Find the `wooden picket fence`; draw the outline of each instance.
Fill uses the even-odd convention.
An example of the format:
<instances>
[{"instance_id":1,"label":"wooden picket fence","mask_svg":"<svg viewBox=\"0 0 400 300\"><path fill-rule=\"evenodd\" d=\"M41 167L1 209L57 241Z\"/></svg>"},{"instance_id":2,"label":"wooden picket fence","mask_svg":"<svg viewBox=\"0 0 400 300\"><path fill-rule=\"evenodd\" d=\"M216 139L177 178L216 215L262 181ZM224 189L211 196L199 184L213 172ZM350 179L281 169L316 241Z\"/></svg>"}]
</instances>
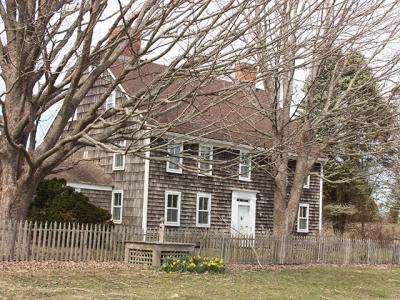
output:
<instances>
[{"instance_id":1,"label":"wooden picket fence","mask_svg":"<svg viewBox=\"0 0 400 300\"><path fill-rule=\"evenodd\" d=\"M164 239L168 242L174 242L195 243L197 251L200 255L222 257L228 263L263 264L400 264L400 241L353 240L330 237L301 237L291 236L277 237L259 233L255 238L250 236L231 236L229 230L221 231L202 229L167 229L164 233ZM64 261L124 261L124 246L126 241L159 241L159 228L149 228L145 235L141 228L125 226L96 225L63 223L36 223L26 222L7 222L0 223L0 261L47 261L51 260Z\"/></svg>"},{"instance_id":2,"label":"wooden picket fence","mask_svg":"<svg viewBox=\"0 0 400 300\"><path fill-rule=\"evenodd\" d=\"M0 222L0 261L47 261L51 260L64 261L123 261L124 249L125 241L132 240L139 240L143 239L143 233L139 228L123 226L97 225L65 223L56 223L16 222Z\"/></svg>"}]
</instances>

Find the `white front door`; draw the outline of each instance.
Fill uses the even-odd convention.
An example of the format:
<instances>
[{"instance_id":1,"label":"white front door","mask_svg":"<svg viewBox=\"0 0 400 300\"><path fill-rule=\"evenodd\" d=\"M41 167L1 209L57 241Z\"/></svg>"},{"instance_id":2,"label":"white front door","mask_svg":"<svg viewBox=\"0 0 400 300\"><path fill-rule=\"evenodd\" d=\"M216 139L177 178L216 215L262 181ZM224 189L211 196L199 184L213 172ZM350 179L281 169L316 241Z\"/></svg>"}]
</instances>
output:
<instances>
[{"instance_id":1,"label":"white front door","mask_svg":"<svg viewBox=\"0 0 400 300\"><path fill-rule=\"evenodd\" d=\"M232 214L231 223L232 229L231 231L233 235L238 235L242 234L247 235L255 235L255 218L256 196L256 192L242 191L233 191L232 198Z\"/></svg>"},{"instance_id":2,"label":"white front door","mask_svg":"<svg viewBox=\"0 0 400 300\"><path fill-rule=\"evenodd\" d=\"M238 222L237 220L238 228L239 232L247 235L252 233L251 229L250 216L250 205L244 205L240 203L238 203Z\"/></svg>"}]
</instances>

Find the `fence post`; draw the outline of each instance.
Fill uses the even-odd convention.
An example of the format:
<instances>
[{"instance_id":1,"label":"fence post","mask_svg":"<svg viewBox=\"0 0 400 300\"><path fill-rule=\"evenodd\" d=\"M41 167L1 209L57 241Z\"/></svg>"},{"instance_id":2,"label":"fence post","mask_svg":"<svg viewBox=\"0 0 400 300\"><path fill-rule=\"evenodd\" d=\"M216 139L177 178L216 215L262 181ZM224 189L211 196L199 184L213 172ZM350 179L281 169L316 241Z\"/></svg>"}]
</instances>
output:
<instances>
[{"instance_id":1,"label":"fence post","mask_svg":"<svg viewBox=\"0 0 400 300\"><path fill-rule=\"evenodd\" d=\"M345 242L344 260L343 262L346 266L347 265L350 263L351 245L351 241L350 239L346 239Z\"/></svg>"},{"instance_id":2,"label":"fence post","mask_svg":"<svg viewBox=\"0 0 400 300\"><path fill-rule=\"evenodd\" d=\"M285 263L286 253L286 236L281 236L280 243L279 260L279 264L283 264Z\"/></svg>"},{"instance_id":3,"label":"fence post","mask_svg":"<svg viewBox=\"0 0 400 300\"><path fill-rule=\"evenodd\" d=\"M160 243L164 243L165 239L165 225L164 218L162 217L160 218L159 231L159 235L158 242Z\"/></svg>"}]
</instances>

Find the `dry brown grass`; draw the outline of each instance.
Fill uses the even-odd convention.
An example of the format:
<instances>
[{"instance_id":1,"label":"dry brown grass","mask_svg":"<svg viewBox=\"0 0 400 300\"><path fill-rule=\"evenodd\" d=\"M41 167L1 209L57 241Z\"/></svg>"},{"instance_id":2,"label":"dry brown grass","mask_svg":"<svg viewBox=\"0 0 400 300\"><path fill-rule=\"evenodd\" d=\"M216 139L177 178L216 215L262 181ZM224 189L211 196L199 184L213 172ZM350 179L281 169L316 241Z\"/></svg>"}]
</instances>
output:
<instances>
[{"instance_id":1,"label":"dry brown grass","mask_svg":"<svg viewBox=\"0 0 400 300\"><path fill-rule=\"evenodd\" d=\"M363 267L314 266L270 266L256 269L252 266L230 266L227 274L168 274L152 270L143 271L118 263L2 263L0 269L0 299L184 299L325 299L397 299L400 285L400 268L391 266Z\"/></svg>"}]
</instances>

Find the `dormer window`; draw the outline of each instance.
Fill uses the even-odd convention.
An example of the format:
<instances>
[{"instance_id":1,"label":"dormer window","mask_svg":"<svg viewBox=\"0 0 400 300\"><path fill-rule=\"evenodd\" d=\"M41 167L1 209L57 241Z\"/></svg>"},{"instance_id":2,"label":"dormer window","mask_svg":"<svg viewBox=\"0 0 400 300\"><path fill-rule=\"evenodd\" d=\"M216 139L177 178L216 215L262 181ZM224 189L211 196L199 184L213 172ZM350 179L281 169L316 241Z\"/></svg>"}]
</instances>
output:
<instances>
[{"instance_id":1,"label":"dormer window","mask_svg":"<svg viewBox=\"0 0 400 300\"><path fill-rule=\"evenodd\" d=\"M251 179L251 159L250 155L246 152L242 152L241 150L239 160L239 180L248 181L252 180Z\"/></svg>"},{"instance_id":2,"label":"dormer window","mask_svg":"<svg viewBox=\"0 0 400 300\"><path fill-rule=\"evenodd\" d=\"M213 146L211 145L204 145L200 144L199 147L199 161L198 163L199 175L212 175L212 164L211 162L213 158Z\"/></svg>"},{"instance_id":3,"label":"dormer window","mask_svg":"<svg viewBox=\"0 0 400 300\"><path fill-rule=\"evenodd\" d=\"M116 106L116 93L114 90L108 97L106 100L106 109L108 109L112 108Z\"/></svg>"},{"instance_id":4,"label":"dormer window","mask_svg":"<svg viewBox=\"0 0 400 300\"><path fill-rule=\"evenodd\" d=\"M181 174L182 172L182 166L183 158L182 160L183 145L181 144L175 144L171 145L168 145L168 159L167 164L166 171L172 173L177 173Z\"/></svg>"},{"instance_id":5,"label":"dormer window","mask_svg":"<svg viewBox=\"0 0 400 300\"><path fill-rule=\"evenodd\" d=\"M113 170L116 171L120 171L125 169L125 155L120 153L114 153L113 156ZM116 144L120 147L125 147L126 145L126 141L124 140L120 140L122 141L117 141Z\"/></svg>"}]
</instances>

